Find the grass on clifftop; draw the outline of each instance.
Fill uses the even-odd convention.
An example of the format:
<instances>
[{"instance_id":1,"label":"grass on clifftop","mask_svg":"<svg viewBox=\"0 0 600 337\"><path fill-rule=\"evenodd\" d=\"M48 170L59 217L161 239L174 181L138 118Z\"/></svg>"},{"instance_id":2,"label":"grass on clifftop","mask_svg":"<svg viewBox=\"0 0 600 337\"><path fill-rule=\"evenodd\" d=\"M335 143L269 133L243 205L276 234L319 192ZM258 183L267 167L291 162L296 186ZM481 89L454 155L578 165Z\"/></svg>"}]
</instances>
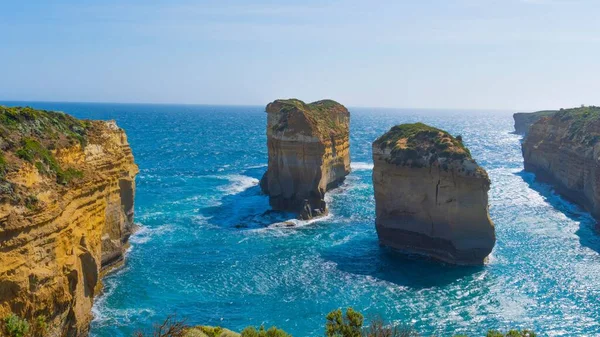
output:
<instances>
[{"instance_id":1,"label":"grass on clifftop","mask_svg":"<svg viewBox=\"0 0 600 337\"><path fill-rule=\"evenodd\" d=\"M596 106L582 106L582 107L566 109L562 109L555 114L553 118L557 118L562 122L569 124L569 139L582 142L584 144L592 146L596 144L600 139L600 107Z\"/></svg>"},{"instance_id":2,"label":"grass on clifftop","mask_svg":"<svg viewBox=\"0 0 600 337\"><path fill-rule=\"evenodd\" d=\"M336 118L336 114L344 113L348 113L346 108L341 104L333 100L326 99L314 102L308 104L298 99L293 98L291 99L281 99L277 100L272 103L278 103L282 105L280 112L289 113L295 110L302 112L307 118L311 124L315 126L318 133L323 136L329 136L331 133L338 134L348 133L348 130L345 125L341 125ZM283 121L281 124L276 126L278 131L283 130L287 125L287 121Z\"/></svg>"},{"instance_id":3,"label":"grass on clifftop","mask_svg":"<svg viewBox=\"0 0 600 337\"><path fill-rule=\"evenodd\" d=\"M393 160L397 163L401 163L409 160L414 161L424 158L430 158L430 163L437 158L443 158L460 160L465 159L471 159L471 152L463 145L461 136L454 137L447 132L427 125L422 123L414 123L412 124L403 124L392 127L389 131L376 140L374 144L382 149L391 149L391 153Z\"/></svg>"},{"instance_id":4,"label":"grass on clifftop","mask_svg":"<svg viewBox=\"0 0 600 337\"><path fill-rule=\"evenodd\" d=\"M53 150L78 145L85 146L87 142L86 133L90 126L90 122L77 119L64 113L33 109L29 107L10 107L0 106L0 164L0 198L6 198L14 202L25 202L26 198L17 191L16 186L6 180L6 174L16 171L25 163L30 163L43 175L54 177L58 184L66 185L72 180L83 176L83 172L70 168L61 166L53 155Z\"/></svg>"}]
</instances>

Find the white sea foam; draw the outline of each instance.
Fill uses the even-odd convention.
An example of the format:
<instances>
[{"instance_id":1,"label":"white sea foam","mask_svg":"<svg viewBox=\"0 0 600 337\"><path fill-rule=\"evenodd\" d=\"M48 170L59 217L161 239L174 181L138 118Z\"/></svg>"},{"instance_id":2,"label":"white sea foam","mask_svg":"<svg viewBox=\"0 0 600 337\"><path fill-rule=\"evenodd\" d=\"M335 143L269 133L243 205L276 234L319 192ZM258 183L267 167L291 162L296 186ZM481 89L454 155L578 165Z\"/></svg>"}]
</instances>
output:
<instances>
[{"instance_id":1,"label":"white sea foam","mask_svg":"<svg viewBox=\"0 0 600 337\"><path fill-rule=\"evenodd\" d=\"M255 178L243 175L235 174L237 175L231 175L223 176L219 177L230 181L230 185L220 187L219 189L229 195L237 194L242 192L251 187L258 185L259 180Z\"/></svg>"},{"instance_id":2,"label":"white sea foam","mask_svg":"<svg viewBox=\"0 0 600 337\"><path fill-rule=\"evenodd\" d=\"M140 228L130 237L129 241L133 244L142 244L146 243L150 240L157 235L166 233L171 232L175 229L170 224L166 224L155 228L151 228L144 226L140 226Z\"/></svg>"},{"instance_id":3,"label":"white sea foam","mask_svg":"<svg viewBox=\"0 0 600 337\"><path fill-rule=\"evenodd\" d=\"M247 169L256 169L261 168L268 167L268 164L262 164L258 165L248 166Z\"/></svg>"},{"instance_id":4,"label":"white sea foam","mask_svg":"<svg viewBox=\"0 0 600 337\"><path fill-rule=\"evenodd\" d=\"M330 213L324 216L315 218L308 220L291 219L284 221L271 224L267 228L273 229L275 228L279 229L286 228L295 228L293 229L304 227L314 223L328 220L332 218L334 214Z\"/></svg>"},{"instance_id":5,"label":"white sea foam","mask_svg":"<svg viewBox=\"0 0 600 337\"><path fill-rule=\"evenodd\" d=\"M361 162L352 162L350 166L351 166L352 171L359 171L372 170L374 166L373 163Z\"/></svg>"}]
</instances>

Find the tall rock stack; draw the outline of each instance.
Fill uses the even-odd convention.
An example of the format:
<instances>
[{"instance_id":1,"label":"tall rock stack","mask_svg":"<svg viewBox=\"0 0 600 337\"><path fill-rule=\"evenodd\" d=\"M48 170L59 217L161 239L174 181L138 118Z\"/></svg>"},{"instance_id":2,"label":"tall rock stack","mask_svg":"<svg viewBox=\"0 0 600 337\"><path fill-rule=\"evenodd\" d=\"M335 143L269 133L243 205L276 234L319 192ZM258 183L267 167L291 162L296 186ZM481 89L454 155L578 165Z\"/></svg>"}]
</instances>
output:
<instances>
[{"instance_id":1,"label":"tall rock stack","mask_svg":"<svg viewBox=\"0 0 600 337\"><path fill-rule=\"evenodd\" d=\"M13 313L30 321L45 317L48 325L48 336L83 336L87 334L92 316L91 309L94 297L100 288L100 273L122 261L127 241L133 229L133 209L135 189L135 176L138 172L125 133L113 122L79 120L62 113L22 108L0 107L0 145L1 151L0 162L0 318Z\"/></svg>"},{"instance_id":2,"label":"tall rock stack","mask_svg":"<svg viewBox=\"0 0 600 337\"><path fill-rule=\"evenodd\" d=\"M585 208L596 218L600 218L600 107L591 107L563 109L552 115L540 119L530 127L528 135L522 144L522 149L525 170L535 173L537 179L553 184L555 190Z\"/></svg>"},{"instance_id":3,"label":"tall rock stack","mask_svg":"<svg viewBox=\"0 0 600 337\"><path fill-rule=\"evenodd\" d=\"M450 263L473 265L482 264L495 246L495 229L488 212L488 191L490 187L490 181L485 170L477 165L460 137L455 138L446 132L421 123L396 125L373 143L373 159L374 163L373 178L376 206L376 226L380 244L400 250L422 254Z\"/></svg>"},{"instance_id":4,"label":"tall rock stack","mask_svg":"<svg viewBox=\"0 0 600 337\"><path fill-rule=\"evenodd\" d=\"M324 198L326 191L340 184L350 172L349 137L349 112L343 105L331 100L324 100L307 104L297 99L275 100L266 106L267 119L268 169L261 181L261 187L264 193L269 195L271 205L274 209L298 213L300 219L308 219L328 213Z\"/></svg>"}]
</instances>

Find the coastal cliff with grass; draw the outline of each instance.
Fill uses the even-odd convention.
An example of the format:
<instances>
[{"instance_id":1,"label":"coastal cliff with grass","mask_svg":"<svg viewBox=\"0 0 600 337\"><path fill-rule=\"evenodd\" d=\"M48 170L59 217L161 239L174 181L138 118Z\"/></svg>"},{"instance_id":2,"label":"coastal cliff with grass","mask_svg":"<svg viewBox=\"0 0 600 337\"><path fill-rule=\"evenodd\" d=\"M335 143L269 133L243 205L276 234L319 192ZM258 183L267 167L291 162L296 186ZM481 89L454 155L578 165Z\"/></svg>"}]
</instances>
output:
<instances>
[{"instance_id":1,"label":"coastal cliff with grass","mask_svg":"<svg viewBox=\"0 0 600 337\"><path fill-rule=\"evenodd\" d=\"M302 220L327 214L327 206L324 199L326 191L340 184L350 171L349 138L350 113L344 106L332 100L323 100L307 104L297 99L287 99L273 101L267 105L267 130L268 168L261 181L261 187L264 193L270 196L270 205L277 210L296 212Z\"/></svg>"},{"instance_id":2,"label":"coastal cliff with grass","mask_svg":"<svg viewBox=\"0 0 600 337\"><path fill-rule=\"evenodd\" d=\"M461 136L454 137L447 132L421 123L396 125L374 142L372 148L374 165L373 174L373 182L376 206L376 229L381 245L401 250L422 254L451 263L462 264L482 264L495 245L495 229L488 212L488 193L490 186L490 180L485 170L478 165L464 144Z\"/></svg>"},{"instance_id":3,"label":"coastal cliff with grass","mask_svg":"<svg viewBox=\"0 0 600 337\"><path fill-rule=\"evenodd\" d=\"M544 117L550 116L556 113L559 110L541 110L543 111L531 112L530 113L524 112L520 112L513 114L515 133L522 135L527 135L530 127L536 122L540 119Z\"/></svg>"},{"instance_id":4,"label":"coastal cliff with grass","mask_svg":"<svg viewBox=\"0 0 600 337\"><path fill-rule=\"evenodd\" d=\"M529 133L522 144L522 149L525 170L535 173L537 179L551 184L557 192L588 210L596 219L600 218L600 111L600 107L593 106L568 109L562 109L554 114L539 120L531 126Z\"/></svg>"},{"instance_id":5,"label":"coastal cliff with grass","mask_svg":"<svg viewBox=\"0 0 600 337\"><path fill-rule=\"evenodd\" d=\"M95 295L101 290L101 274L122 261L129 237L133 230L133 209L135 189L135 176L138 172L124 131L113 122L80 120L63 113L32 109L28 107L0 107L0 315L4 329L26 329L29 333L19 336L86 336L92 316L91 309Z\"/></svg>"}]
</instances>

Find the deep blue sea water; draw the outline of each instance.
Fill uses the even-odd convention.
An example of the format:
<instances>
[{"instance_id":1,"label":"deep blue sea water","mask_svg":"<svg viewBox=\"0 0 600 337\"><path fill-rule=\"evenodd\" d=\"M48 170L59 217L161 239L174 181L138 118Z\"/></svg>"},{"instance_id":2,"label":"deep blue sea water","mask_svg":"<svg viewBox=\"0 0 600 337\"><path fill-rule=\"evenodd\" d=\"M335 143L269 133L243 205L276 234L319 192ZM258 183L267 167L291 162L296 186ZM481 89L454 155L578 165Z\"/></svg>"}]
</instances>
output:
<instances>
[{"instance_id":1,"label":"deep blue sea water","mask_svg":"<svg viewBox=\"0 0 600 337\"><path fill-rule=\"evenodd\" d=\"M248 325L276 325L299 337L323 335L324 315L335 308L351 306L370 317L378 316L400 323L410 324L425 334L449 335L460 332L480 336L489 328L533 328L549 336L600 335L600 240L592 217L553 193L549 186L535 182L532 174L523 172L519 136L512 134L513 124L510 112L407 110L356 108L351 110L351 151L353 171L341 188L329 193L331 216L313 223L299 222L295 229L274 228L271 224L292 217L285 214L264 216L269 203L256 184L266 168L267 157L265 132L266 118L263 107L58 103L25 103L37 108L61 110L82 118L113 119L126 130L140 173L137 178L136 221L142 228L133 238L125 267L105 278L105 293L95 301L92 337L130 336L132 332L175 313L191 324L220 325L237 331ZM421 121L462 135L471 152L491 176L490 213L496 225L497 243L488 264L483 267L454 267L415 257L402 256L378 247L374 223L374 201L371 180L371 141L397 123ZM7 105L24 105L18 102L3 102Z\"/></svg>"}]
</instances>

